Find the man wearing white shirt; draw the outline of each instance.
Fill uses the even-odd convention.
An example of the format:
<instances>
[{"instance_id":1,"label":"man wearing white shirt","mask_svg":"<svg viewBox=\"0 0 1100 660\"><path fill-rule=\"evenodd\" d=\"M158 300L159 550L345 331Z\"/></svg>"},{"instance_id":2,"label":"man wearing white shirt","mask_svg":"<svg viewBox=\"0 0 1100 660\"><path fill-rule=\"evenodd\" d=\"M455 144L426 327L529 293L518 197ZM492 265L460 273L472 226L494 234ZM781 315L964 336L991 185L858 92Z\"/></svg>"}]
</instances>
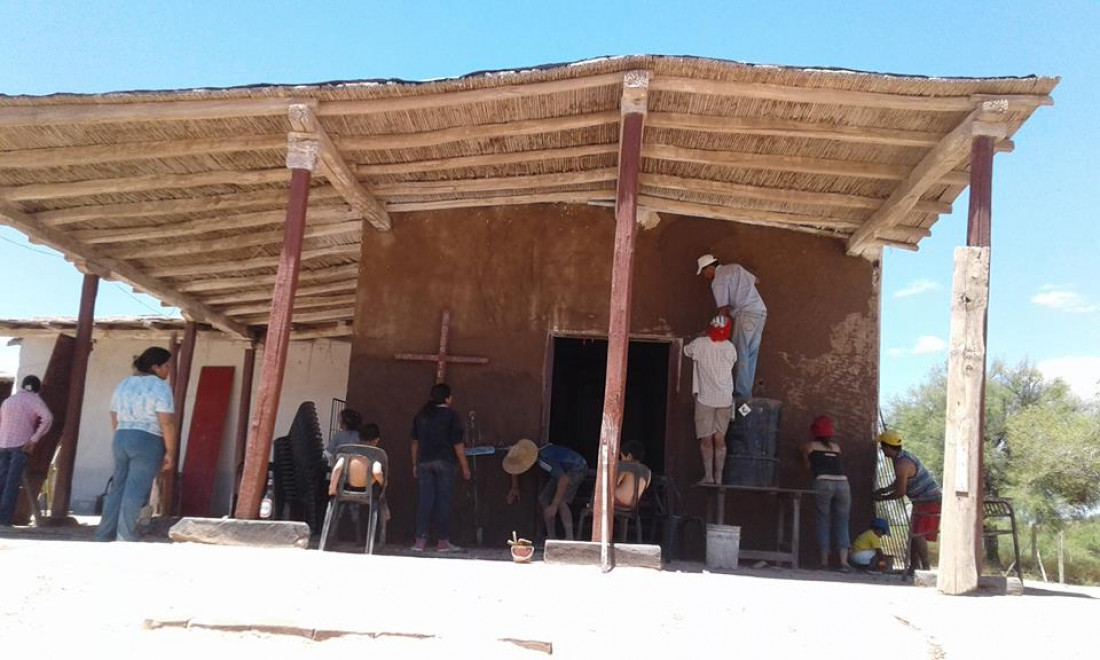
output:
<instances>
[{"instance_id":1,"label":"man wearing white shirt","mask_svg":"<svg viewBox=\"0 0 1100 660\"><path fill-rule=\"evenodd\" d=\"M738 264L720 264L713 254L705 254L697 259L698 273L709 283L720 315L729 316L733 324L732 338L738 357L734 379L734 389L736 397L752 397L758 353L767 313L767 309L756 288L757 277Z\"/></svg>"},{"instance_id":2,"label":"man wearing white shirt","mask_svg":"<svg viewBox=\"0 0 1100 660\"><path fill-rule=\"evenodd\" d=\"M721 484L727 450L725 436L730 422L733 402L734 386L732 371L737 358L737 352L733 344L729 341L732 324L727 316L719 315L712 320L704 335L696 338L684 347L684 352L694 363L692 384L695 397L695 426L703 461L704 474L700 484Z\"/></svg>"}]
</instances>

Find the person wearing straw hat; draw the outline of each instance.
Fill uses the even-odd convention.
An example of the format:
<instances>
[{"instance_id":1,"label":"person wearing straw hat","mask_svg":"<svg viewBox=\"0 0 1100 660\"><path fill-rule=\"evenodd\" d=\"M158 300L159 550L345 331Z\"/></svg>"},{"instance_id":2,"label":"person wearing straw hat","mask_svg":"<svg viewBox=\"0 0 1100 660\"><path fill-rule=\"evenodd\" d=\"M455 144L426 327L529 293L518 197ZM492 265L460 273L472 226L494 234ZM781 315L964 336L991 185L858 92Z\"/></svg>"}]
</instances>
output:
<instances>
[{"instance_id":1,"label":"person wearing straw hat","mask_svg":"<svg viewBox=\"0 0 1100 660\"><path fill-rule=\"evenodd\" d=\"M880 501L909 497L913 508L913 527L910 531L911 539L911 564L923 570L931 569L927 543L937 541L940 520L942 492L935 478L916 456L903 449L901 436L895 430L885 430L877 439L884 455L892 461L896 479L889 485L873 492L873 500Z\"/></svg>"},{"instance_id":2,"label":"person wearing straw hat","mask_svg":"<svg viewBox=\"0 0 1100 660\"><path fill-rule=\"evenodd\" d=\"M767 315L767 309L756 287L757 277L738 264L720 264L715 255L707 253L697 259L697 275L701 276L710 284L717 308L718 314L729 317L733 321L732 340L737 352L737 361L734 373L734 383L735 397L752 397L757 360L761 338Z\"/></svg>"},{"instance_id":3,"label":"person wearing straw hat","mask_svg":"<svg viewBox=\"0 0 1100 660\"><path fill-rule=\"evenodd\" d=\"M550 475L550 479L542 489L538 497L547 531L547 538L556 538L555 515L560 516L564 530L566 540L574 540L573 519L570 504L587 475L588 469L587 462L579 453L562 445L548 444L539 449L530 439L521 439L511 447L503 460L503 468L511 477L511 486L506 499L507 504L516 503L520 498L518 475L525 473L536 464Z\"/></svg>"}]
</instances>

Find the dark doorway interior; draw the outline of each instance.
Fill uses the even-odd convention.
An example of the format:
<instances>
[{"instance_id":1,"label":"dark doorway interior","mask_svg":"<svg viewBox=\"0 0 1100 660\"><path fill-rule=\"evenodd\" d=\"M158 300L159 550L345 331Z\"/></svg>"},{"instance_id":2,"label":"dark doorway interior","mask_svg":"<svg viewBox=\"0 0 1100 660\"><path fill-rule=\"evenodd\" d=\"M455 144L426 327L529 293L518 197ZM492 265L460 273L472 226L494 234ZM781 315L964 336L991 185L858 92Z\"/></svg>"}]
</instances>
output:
<instances>
[{"instance_id":1,"label":"dark doorway interior","mask_svg":"<svg viewBox=\"0 0 1100 660\"><path fill-rule=\"evenodd\" d=\"M554 337L549 436L550 442L573 448L584 456L592 468L596 467L603 403L607 354L607 340L593 338ZM655 472L664 473L669 356L670 343L650 341L632 341L629 346L626 396L623 425L622 442L637 440L646 446L645 464Z\"/></svg>"}]
</instances>

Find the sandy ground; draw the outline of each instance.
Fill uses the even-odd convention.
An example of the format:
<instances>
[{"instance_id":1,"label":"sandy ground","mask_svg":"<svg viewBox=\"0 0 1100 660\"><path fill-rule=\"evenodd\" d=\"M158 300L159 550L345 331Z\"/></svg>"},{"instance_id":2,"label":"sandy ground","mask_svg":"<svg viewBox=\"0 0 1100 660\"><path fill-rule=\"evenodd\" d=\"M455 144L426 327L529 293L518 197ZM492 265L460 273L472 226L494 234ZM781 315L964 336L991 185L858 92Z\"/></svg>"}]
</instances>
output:
<instances>
[{"instance_id":1,"label":"sandy ground","mask_svg":"<svg viewBox=\"0 0 1100 660\"><path fill-rule=\"evenodd\" d=\"M0 536L0 559L7 568L0 592L0 634L5 652L50 648L100 656L182 658L221 657L345 657L366 652L406 658L435 657L523 658L556 657L690 657L713 652L747 658L891 658L1098 658L1094 625L1100 618L1100 590L1032 588L1023 596L949 597L884 578L854 578L823 572L764 569L717 575L689 565L663 571L621 568L605 576L595 568L423 556L366 556L350 553L222 547L167 543L97 544L75 540L84 534L33 536L15 531ZM506 639L536 643L529 649Z\"/></svg>"}]
</instances>

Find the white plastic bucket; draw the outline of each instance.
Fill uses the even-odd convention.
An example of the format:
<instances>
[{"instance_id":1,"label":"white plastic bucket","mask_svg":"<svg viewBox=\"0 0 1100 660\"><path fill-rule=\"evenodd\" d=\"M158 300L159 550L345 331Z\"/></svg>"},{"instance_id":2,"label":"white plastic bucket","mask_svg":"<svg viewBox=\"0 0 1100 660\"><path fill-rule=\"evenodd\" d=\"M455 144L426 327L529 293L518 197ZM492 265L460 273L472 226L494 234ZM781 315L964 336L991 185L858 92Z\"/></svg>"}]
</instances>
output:
<instances>
[{"instance_id":1,"label":"white plastic bucket","mask_svg":"<svg viewBox=\"0 0 1100 660\"><path fill-rule=\"evenodd\" d=\"M724 525L707 525L706 536L706 565L708 569L726 570L738 568L740 527Z\"/></svg>"}]
</instances>

